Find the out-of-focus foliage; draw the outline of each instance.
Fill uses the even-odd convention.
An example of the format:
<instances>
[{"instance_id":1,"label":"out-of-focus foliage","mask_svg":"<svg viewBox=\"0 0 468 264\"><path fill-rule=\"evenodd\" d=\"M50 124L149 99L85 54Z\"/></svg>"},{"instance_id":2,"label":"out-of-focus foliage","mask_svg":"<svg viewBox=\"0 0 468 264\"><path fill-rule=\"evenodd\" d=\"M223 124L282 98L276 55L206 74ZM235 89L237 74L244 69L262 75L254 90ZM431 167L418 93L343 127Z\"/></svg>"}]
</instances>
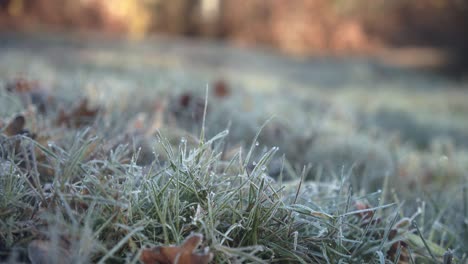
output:
<instances>
[{"instance_id":1,"label":"out-of-focus foliage","mask_svg":"<svg viewBox=\"0 0 468 264\"><path fill-rule=\"evenodd\" d=\"M45 26L56 28L73 28L79 30L98 30L117 33L125 33L131 37L141 37L149 32L152 17L151 10L144 1L123 0L115 1L87 0L76 1L68 0L41 0L35 1L13 0L0 1L0 23L4 29L19 29L36 30Z\"/></svg>"},{"instance_id":2,"label":"out-of-focus foliage","mask_svg":"<svg viewBox=\"0 0 468 264\"><path fill-rule=\"evenodd\" d=\"M242 1L232 0L173 0L169 1L155 0L37 0L33 1L19 0L1 0L0 5L0 29L36 29L40 26L47 25L56 28L74 28L78 30L93 30L126 34L132 38L144 36L149 33L159 33L222 38L245 44L267 44L293 54L306 54L326 52L342 53L357 52L373 52L377 48L387 45L407 45L449 47L461 50L467 42L467 28L458 26L466 19L468 12L468 2L453 0L378 1L360 0L347 1L339 0L332 1L320 0L277 0L273 1L255 0Z\"/></svg>"}]
</instances>

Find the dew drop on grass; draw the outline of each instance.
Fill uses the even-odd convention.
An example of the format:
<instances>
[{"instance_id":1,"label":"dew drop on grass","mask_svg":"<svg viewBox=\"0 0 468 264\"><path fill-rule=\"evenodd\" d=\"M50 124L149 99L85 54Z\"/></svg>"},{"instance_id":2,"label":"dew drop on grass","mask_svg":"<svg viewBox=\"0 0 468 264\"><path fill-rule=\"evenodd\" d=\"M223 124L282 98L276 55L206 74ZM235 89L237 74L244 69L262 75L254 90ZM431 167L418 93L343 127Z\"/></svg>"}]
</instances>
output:
<instances>
[{"instance_id":1,"label":"dew drop on grass","mask_svg":"<svg viewBox=\"0 0 468 264\"><path fill-rule=\"evenodd\" d=\"M259 142L257 141L255 144L255 146L259 146Z\"/></svg>"},{"instance_id":2,"label":"dew drop on grass","mask_svg":"<svg viewBox=\"0 0 468 264\"><path fill-rule=\"evenodd\" d=\"M258 165L257 164L257 162L253 161L252 164L254 166Z\"/></svg>"},{"instance_id":3,"label":"dew drop on grass","mask_svg":"<svg viewBox=\"0 0 468 264\"><path fill-rule=\"evenodd\" d=\"M184 144L185 143L187 142L186 138L182 137L180 141L180 142Z\"/></svg>"},{"instance_id":4,"label":"dew drop on grass","mask_svg":"<svg viewBox=\"0 0 468 264\"><path fill-rule=\"evenodd\" d=\"M261 167L262 172L263 171L265 171L267 167L264 165Z\"/></svg>"}]
</instances>

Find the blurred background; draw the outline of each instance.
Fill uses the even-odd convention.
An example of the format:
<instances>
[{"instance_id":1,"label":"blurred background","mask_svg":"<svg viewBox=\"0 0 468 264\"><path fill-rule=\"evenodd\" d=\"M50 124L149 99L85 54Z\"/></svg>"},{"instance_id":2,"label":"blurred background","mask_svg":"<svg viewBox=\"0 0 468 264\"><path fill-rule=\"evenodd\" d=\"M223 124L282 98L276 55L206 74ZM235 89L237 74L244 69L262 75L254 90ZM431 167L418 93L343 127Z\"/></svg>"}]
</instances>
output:
<instances>
[{"instance_id":1,"label":"blurred background","mask_svg":"<svg viewBox=\"0 0 468 264\"><path fill-rule=\"evenodd\" d=\"M234 0L112 0L0 0L0 31L54 31L95 32L124 36L130 39L140 39L149 35L160 34L221 40L238 45L267 47L295 57L305 57L317 55L368 55L375 56L390 63L407 67L441 70L446 73L463 74L467 68L468 27L466 22L468 15L468 2L463 0L395 0L391 1L377 0L257 0L238 1Z\"/></svg>"}]
</instances>

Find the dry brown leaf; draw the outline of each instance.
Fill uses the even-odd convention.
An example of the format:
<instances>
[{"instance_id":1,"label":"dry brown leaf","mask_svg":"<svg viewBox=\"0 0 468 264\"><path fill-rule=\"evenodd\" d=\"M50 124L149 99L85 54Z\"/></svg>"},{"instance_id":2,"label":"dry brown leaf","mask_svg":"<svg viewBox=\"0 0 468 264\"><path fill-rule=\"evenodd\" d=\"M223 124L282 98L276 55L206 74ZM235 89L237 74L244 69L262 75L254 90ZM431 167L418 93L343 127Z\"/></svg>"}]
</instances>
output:
<instances>
[{"instance_id":1,"label":"dry brown leaf","mask_svg":"<svg viewBox=\"0 0 468 264\"><path fill-rule=\"evenodd\" d=\"M194 121L198 121L202 120L204 112L205 106L205 101L204 99L193 94L189 92L185 92L181 94L175 99L171 103L170 111L178 118L189 117Z\"/></svg>"},{"instance_id":2,"label":"dry brown leaf","mask_svg":"<svg viewBox=\"0 0 468 264\"><path fill-rule=\"evenodd\" d=\"M368 210L370 211L360 212L359 215L362 219L367 220L373 217L374 213L374 211L369 210L372 208L367 203L359 202L355 202L355 206L357 210Z\"/></svg>"},{"instance_id":3,"label":"dry brown leaf","mask_svg":"<svg viewBox=\"0 0 468 264\"><path fill-rule=\"evenodd\" d=\"M23 134L24 130L25 123L26 123L25 119L23 115L17 115L9 122L4 131L5 135L9 136L20 135L18 134Z\"/></svg>"},{"instance_id":4,"label":"dry brown leaf","mask_svg":"<svg viewBox=\"0 0 468 264\"><path fill-rule=\"evenodd\" d=\"M213 253L209 252L208 248L205 248L203 252L199 253L194 251L199 247L204 237L200 234L190 234L184 241L181 246L158 246L148 249L144 249L141 254L140 259L144 264L206 264L210 262L213 258Z\"/></svg>"},{"instance_id":5,"label":"dry brown leaf","mask_svg":"<svg viewBox=\"0 0 468 264\"><path fill-rule=\"evenodd\" d=\"M213 91L215 96L219 98L224 98L230 95L231 91L230 92L229 86L225 80L221 79L220 79L216 81L213 86L214 86L214 90Z\"/></svg>"},{"instance_id":6,"label":"dry brown leaf","mask_svg":"<svg viewBox=\"0 0 468 264\"><path fill-rule=\"evenodd\" d=\"M80 127L92 123L95 119L100 110L99 108L90 108L88 104L88 100L84 97L70 112L66 112L63 108L59 110L57 121L56 121L58 125L65 125L68 127Z\"/></svg>"},{"instance_id":7,"label":"dry brown leaf","mask_svg":"<svg viewBox=\"0 0 468 264\"><path fill-rule=\"evenodd\" d=\"M379 217L375 218L374 217L375 210L372 210L371 206L369 204L357 201L355 204L356 209L362 211L358 213L358 215L362 221L361 225L364 226L368 225L369 224L374 224L379 223L383 220ZM364 211L367 210L369 211Z\"/></svg>"}]
</instances>

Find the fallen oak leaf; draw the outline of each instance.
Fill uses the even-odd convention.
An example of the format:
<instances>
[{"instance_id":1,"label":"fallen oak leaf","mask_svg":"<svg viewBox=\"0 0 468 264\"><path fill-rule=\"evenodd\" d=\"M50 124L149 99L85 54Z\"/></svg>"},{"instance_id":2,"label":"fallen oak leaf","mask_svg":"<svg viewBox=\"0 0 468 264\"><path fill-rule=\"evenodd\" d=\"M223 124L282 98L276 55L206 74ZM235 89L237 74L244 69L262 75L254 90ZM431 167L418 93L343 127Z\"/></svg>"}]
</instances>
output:
<instances>
[{"instance_id":1,"label":"fallen oak leaf","mask_svg":"<svg viewBox=\"0 0 468 264\"><path fill-rule=\"evenodd\" d=\"M203 253L196 253L194 252L202 242L203 238L202 234L192 234L185 240L181 247L181 251L176 257L174 263L180 264L184 263L191 264L205 264L210 262L213 258L213 254L209 252L207 247L204 249Z\"/></svg>"},{"instance_id":2,"label":"fallen oak leaf","mask_svg":"<svg viewBox=\"0 0 468 264\"><path fill-rule=\"evenodd\" d=\"M144 249L141 254L140 259L144 264L206 264L210 262L213 258L213 253L209 252L208 248L205 248L202 253L195 252L203 240L203 236L200 234L196 234L194 233L187 237L184 241L181 246L158 246L148 249Z\"/></svg>"},{"instance_id":3,"label":"fallen oak leaf","mask_svg":"<svg viewBox=\"0 0 468 264\"><path fill-rule=\"evenodd\" d=\"M140 261L141 261L145 264L173 264L176 256L179 250L179 248L175 246L167 246L165 247L161 246L157 246L150 249L144 249L140 257Z\"/></svg>"}]
</instances>

